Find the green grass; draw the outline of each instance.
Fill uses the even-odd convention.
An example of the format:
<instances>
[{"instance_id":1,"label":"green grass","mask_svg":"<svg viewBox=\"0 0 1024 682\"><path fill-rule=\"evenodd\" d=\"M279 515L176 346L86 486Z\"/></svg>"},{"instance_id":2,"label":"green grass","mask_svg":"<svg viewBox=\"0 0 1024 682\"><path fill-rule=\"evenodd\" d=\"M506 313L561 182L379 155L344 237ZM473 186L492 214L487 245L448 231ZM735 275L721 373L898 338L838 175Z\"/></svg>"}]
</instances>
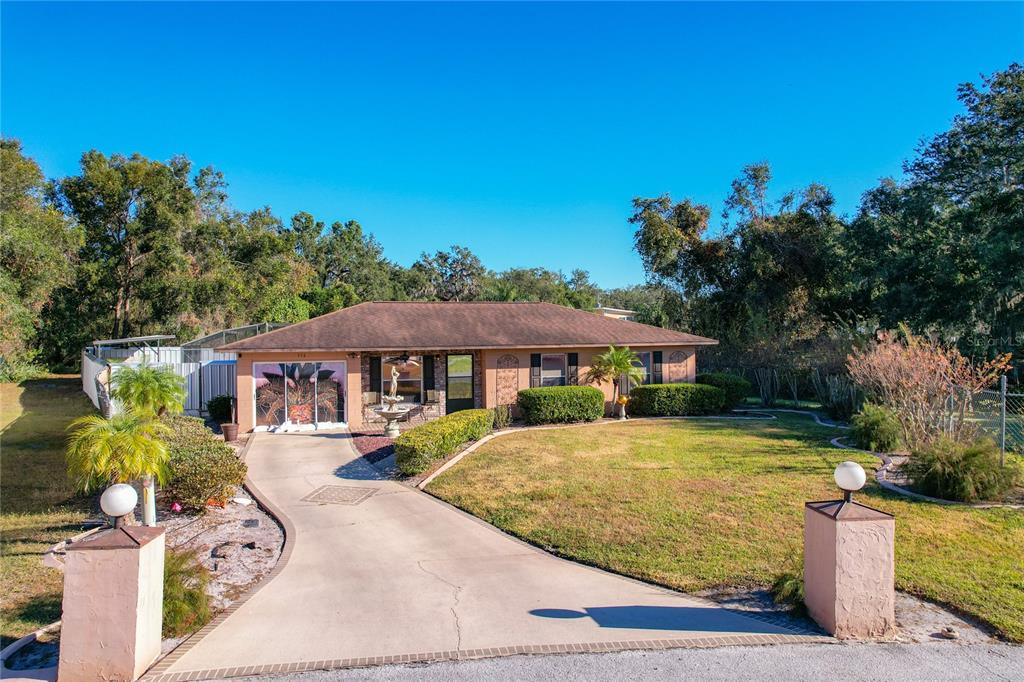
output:
<instances>
[{"instance_id":1,"label":"green grass","mask_svg":"<svg viewBox=\"0 0 1024 682\"><path fill-rule=\"evenodd\" d=\"M799 569L802 559L803 502L837 497L832 475L836 463L853 457L870 471L879 464L875 458L829 446L835 430L815 425L808 417L781 414L777 421L721 421L703 420L640 422L529 432L501 437L490 442L431 483L427 490L503 529L563 556L686 591L722 586L769 587L781 573ZM872 481L858 497L862 502L896 515L896 582L898 589L951 606L985 622L1010 641L1024 640L1024 512L1005 509L984 510L917 502L885 492Z\"/></svg>"},{"instance_id":2,"label":"green grass","mask_svg":"<svg viewBox=\"0 0 1024 682\"><path fill-rule=\"evenodd\" d=\"M78 532L89 510L89 501L75 496L66 476L63 454L66 426L75 417L92 412L94 408L82 391L79 377L50 377L18 384L0 383L0 646L59 619L62 588L62 573L41 564L41 555L52 545Z\"/></svg>"}]
</instances>

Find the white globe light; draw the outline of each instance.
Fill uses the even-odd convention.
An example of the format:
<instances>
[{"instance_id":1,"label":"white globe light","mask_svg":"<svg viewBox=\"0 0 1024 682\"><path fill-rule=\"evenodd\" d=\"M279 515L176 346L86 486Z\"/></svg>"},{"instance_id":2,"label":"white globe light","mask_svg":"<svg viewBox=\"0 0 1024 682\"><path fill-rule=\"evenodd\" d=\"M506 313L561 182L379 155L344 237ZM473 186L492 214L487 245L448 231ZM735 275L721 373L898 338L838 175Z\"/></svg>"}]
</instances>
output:
<instances>
[{"instance_id":1,"label":"white globe light","mask_svg":"<svg viewBox=\"0 0 1024 682\"><path fill-rule=\"evenodd\" d=\"M852 492L860 489L865 485L866 479L866 475L862 466L855 462L851 461L846 461L839 464L836 468L834 474L834 479L839 488L845 491Z\"/></svg>"},{"instance_id":2,"label":"white globe light","mask_svg":"<svg viewBox=\"0 0 1024 682\"><path fill-rule=\"evenodd\" d=\"M100 505L103 512L107 515L116 518L124 516L132 512L135 508L139 497L133 487L127 484L115 484L106 489L101 496L100 501Z\"/></svg>"}]
</instances>

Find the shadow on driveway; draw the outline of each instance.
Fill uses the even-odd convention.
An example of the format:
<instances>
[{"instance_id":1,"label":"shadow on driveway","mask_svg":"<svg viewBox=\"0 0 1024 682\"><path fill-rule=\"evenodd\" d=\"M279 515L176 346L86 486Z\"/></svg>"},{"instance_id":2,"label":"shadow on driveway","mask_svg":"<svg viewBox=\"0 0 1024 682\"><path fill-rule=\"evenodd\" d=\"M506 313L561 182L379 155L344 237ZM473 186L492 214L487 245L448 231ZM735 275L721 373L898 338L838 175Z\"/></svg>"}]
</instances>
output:
<instances>
[{"instance_id":1,"label":"shadow on driveway","mask_svg":"<svg viewBox=\"0 0 1024 682\"><path fill-rule=\"evenodd\" d=\"M535 609L528 612L533 616L557 619L591 618L599 627L608 628L719 632L760 633L774 634L780 631L778 627L749 618L737 618L737 613L716 607L670 606L655 606L634 605L607 607L588 607L581 611L565 609Z\"/></svg>"}]
</instances>

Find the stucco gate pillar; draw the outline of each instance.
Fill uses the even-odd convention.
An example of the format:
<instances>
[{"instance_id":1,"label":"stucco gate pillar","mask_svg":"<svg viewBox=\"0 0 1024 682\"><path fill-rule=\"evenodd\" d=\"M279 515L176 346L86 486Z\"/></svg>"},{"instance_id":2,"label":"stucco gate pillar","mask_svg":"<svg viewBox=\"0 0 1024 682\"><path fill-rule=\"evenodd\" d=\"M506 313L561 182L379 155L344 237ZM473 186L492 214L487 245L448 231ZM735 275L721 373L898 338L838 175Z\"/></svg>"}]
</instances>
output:
<instances>
[{"instance_id":1,"label":"stucco gate pillar","mask_svg":"<svg viewBox=\"0 0 1024 682\"><path fill-rule=\"evenodd\" d=\"M67 547L64 580L63 608L58 673L58 682L97 681L130 682L139 678L160 654L161 639L165 540L163 528L133 526L102 531Z\"/></svg>"},{"instance_id":2,"label":"stucco gate pillar","mask_svg":"<svg viewBox=\"0 0 1024 682\"><path fill-rule=\"evenodd\" d=\"M805 505L804 566L805 603L810 616L828 632L841 639L888 638L895 634L894 551L895 517L852 501L837 500L821 502L810 502Z\"/></svg>"}]
</instances>

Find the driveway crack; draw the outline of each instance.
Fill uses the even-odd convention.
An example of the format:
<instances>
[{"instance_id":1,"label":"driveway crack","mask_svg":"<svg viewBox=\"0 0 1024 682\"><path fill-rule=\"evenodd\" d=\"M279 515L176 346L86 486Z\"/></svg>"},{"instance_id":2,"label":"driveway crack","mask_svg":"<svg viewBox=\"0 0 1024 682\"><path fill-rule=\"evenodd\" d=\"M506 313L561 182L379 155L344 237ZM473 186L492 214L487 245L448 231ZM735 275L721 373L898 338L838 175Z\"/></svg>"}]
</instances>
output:
<instances>
[{"instance_id":1,"label":"driveway crack","mask_svg":"<svg viewBox=\"0 0 1024 682\"><path fill-rule=\"evenodd\" d=\"M427 569L423 564L424 560L418 560L417 565L420 570L452 588L453 592L453 602L450 611L453 617L457 638L456 647L456 651L461 651L462 636L460 619L456 609L459 605L460 601L460 594L463 587L451 582L440 575Z\"/></svg>"}]
</instances>

